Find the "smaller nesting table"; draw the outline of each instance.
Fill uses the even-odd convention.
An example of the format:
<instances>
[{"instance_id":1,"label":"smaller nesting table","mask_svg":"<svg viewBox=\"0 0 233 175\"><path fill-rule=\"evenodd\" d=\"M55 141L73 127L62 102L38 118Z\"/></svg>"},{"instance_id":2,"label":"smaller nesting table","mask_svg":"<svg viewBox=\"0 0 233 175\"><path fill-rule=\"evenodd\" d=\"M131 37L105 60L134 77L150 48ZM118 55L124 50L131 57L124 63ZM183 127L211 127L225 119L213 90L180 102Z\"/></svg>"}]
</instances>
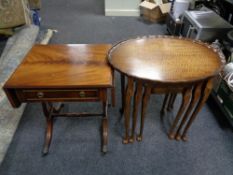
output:
<instances>
[{"instance_id":1,"label":"smaller nesting table","mask_svg":"<svg viewBox=\"0 0 233 175\"><path fill-rule=\"evenodd\" d=\"M108 104L107 106L108 98L107 91L109 88L113 88L113 73L106 60L106 55L111 45L106 44L86 45L85 44L73 45L67 44L69 45L35 45L30 51L4 86L4 89L13 107L19 107L23 103L40 102L42 105L44 114L46 118L47 124L43 154L47 154L48 152L52 137L53 127L53 117L75 117L98 116L102 116L102 151L107 152L108 123L107 112ZM102 113L61 113L62 104L59 108L54 107L53 102L78 102L94 102L98 101L102 102ZM112 97L114 97L114 91L112 91Z\"/></svg>"},{"instance_id":2,"label":"smaller nesting table","mask_svg":"<svg viewBox=\"0 0 233 175\"><path fill-rule=\"evenodd\" d=\"M220 71L224 62L224 57L219 51L200 41L182 38L165 36L150 36L126 40L119 43L112 47L108 54L108 59L112 67L121 73L122 91L122 105L125 121L125 135L123 139L123 143L133 142L135 137L135 131L137 120L138 107L142 98L141 122L140 131L137 137L137 141L141 141L143 132L146 109L151 93L157 93L172 94L166 96L162 110L162 114L165 110L165 108L172 108L172 103L174 103L176 93L182 93L182 102L177 114L170 128L168 135L170 139L187 140L186 134L196 116L206 101L211 91L213 83L213 79ZM129 125L130 121L131 96L134 96L134 100L132 120L132 129ZM125 76L128 80L126 89L125 86ZM128 133L131 129L131 135ZM137 90L133 90L135 86Z\"/></svg>"}]
</instances>

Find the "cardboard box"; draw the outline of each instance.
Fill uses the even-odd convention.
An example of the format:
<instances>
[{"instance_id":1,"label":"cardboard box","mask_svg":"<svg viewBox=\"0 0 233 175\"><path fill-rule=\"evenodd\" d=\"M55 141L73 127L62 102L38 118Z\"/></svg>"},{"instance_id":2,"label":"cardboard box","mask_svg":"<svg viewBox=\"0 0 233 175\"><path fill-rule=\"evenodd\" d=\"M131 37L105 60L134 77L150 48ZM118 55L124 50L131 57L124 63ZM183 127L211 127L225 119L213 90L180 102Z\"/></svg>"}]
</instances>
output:
<instances>
[{"instance_id":1,"label":"cardboard box","mask_svg":"<svg viewBox=\"0 0 233 175\"><path fill-rule=\"evenodd\" d=\"M146 1L157 4L158 5L165 3L163 0L146 0Z\"/></svg>"},{"instance_id":2,"label":"cardboard box","mask_svg":"<svg viewBox=\"0 0 233 175\"><path fill-rule=\"evenodd\" d=\"M34 10L38 9L41 9L41 0L28 0L29 2L30 9L36 9Z\"/></svg>"},{"instance_id":3,"label":"cardboard box","mask_svg":"<svg viewBox=\"0 0 233 175\"><path fill-rule=\"evenodd\" d=\"M163 3L163 1L161 0L150 0L150 2L146 0L147 1L143 1L140 5L141 14L145 20L148 20L152 22L161 21L165 20L166 16L166 14L170 11L171 5L171 3Z\"/></svg>"}]
</instances>

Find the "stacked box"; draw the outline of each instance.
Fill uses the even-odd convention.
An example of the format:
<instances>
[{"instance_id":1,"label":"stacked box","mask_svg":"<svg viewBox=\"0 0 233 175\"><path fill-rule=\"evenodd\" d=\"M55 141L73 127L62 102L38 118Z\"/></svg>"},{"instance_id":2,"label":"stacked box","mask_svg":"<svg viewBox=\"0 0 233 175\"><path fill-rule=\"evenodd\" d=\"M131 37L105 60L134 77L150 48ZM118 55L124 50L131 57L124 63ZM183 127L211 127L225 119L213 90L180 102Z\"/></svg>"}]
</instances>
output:
<instances>
[{"instance_id":1,"label":"stacked box","mask_svg":"<svg viewBox=\"0 0 233 175\"><path fill-rule=\"evenodd\" d=\"M29 2L30 9L40 9L41 7L41 0L28 0Z\"/></svg>"},{"instance_id":2,"label":"stacked box","mask_svg":"<svg viewBox=\"0 0 233 175\"><path fill-rule=\"evenodd\" d=\"M0 0L0 29L5 29L14 27L25 24L29 19L29 13L27 9L28 5L28 1L26 0L10 0L4 1L6 0Z\"/></svg>"},{"instance_id":3,"label":"stacked box","mask_svg":"<svg viewBox=\"0 0 233 175\"><path fill-rule=\"evenodd\" d=\"M145 0L147 1L143 1L140 5L141 14L145 20L147 20L151 22L164 21L166 18L167 13L169 12L171 7L171 3L163 3L163 1L161 0L155 0L157 1L151 0L149 1Z\"/></svg>"}]
</instances>

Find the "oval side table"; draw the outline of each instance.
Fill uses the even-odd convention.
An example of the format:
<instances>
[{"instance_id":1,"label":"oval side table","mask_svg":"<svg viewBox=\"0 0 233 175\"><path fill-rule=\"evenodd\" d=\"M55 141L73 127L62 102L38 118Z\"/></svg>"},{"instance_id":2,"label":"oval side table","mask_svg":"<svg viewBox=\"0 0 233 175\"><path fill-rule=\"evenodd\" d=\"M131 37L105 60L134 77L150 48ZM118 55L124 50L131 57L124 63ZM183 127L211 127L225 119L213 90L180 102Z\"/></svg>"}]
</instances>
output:
<instances>
[{"instance_id":1,"label":"oval side table","mask_svg":"<svg viewBox=\"0 0 233 175\"><path fill-rule=\"evenodd\" d=\"M108 61L113 68L121 73L122 91L122 104L124 116L125 134L122 142L126 144L134 141L138 109L138 106L142 98L141 123L140 132L137 138L138 142L142 140L142 136L147 105L151 93L159 93L172 94L169 100L167 95L164 102L168 101L174 102L176 92L177 93L182 93L182 100L181 105L169 131L168 135L170 139L185 140L187 139L186 134L196 116L206 101L212 89L213 79L220 71L224 63L224 57L219 50L214 49L209 45L200 41L178 37L162 36L149 36L126 40L115 45L108 51ZM132 122L131 135L129 135L130 113L130 107L131 99L134 95L134 104ZM125 76L128 79L126 89L125 86ZM136 89L134 92L134 83L136 83Z\"/></svg>"}]
</instances>

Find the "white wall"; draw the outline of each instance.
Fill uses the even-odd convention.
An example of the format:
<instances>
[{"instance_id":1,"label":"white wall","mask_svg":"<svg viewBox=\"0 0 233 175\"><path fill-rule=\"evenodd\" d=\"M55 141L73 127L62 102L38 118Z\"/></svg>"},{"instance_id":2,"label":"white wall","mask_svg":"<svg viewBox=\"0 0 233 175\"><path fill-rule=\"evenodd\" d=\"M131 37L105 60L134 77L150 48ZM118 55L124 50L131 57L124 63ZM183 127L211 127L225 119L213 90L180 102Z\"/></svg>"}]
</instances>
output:
<instances>
[{"instance_id":1,"label":"white wall","mask_svg":"<svg viewBox=\"0 0 233 175\"><path fill-rule=\"evenodd\" d=\"M139 11L139 5L141 1L142 0L105 0L105 15L108 16L139 16L140 12Z\"/></svg>"}]
</instances>

